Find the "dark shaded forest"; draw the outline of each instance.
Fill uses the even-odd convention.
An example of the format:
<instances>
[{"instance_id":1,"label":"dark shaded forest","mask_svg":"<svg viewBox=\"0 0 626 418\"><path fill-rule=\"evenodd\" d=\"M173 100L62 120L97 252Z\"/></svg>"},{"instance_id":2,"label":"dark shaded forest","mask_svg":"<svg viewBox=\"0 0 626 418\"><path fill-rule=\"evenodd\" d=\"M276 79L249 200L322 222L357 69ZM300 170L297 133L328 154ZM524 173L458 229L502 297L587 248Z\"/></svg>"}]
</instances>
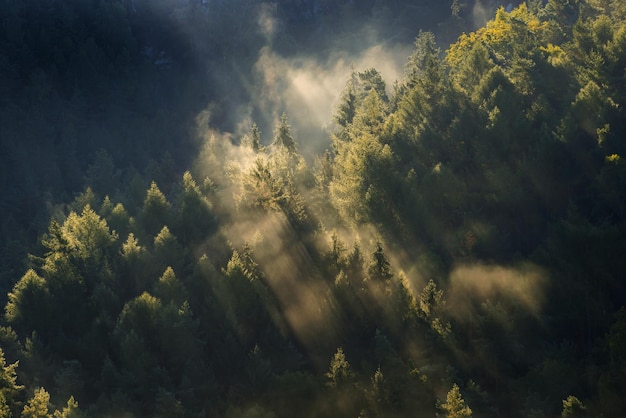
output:
<instances>
[{"instance_id":1,"label":"dark shaded forest","mask_svg":"<svg viewBox=\"0 0 626 418\"><path fill-rule=\"evenodd\" d=\"M556 0L507 3L480 1L296 1L0 0L0 287L5 307L0 326L0 417L622 417L626 407L626 129L626 3L619 0Z\"/></svg>"}]
</instances>

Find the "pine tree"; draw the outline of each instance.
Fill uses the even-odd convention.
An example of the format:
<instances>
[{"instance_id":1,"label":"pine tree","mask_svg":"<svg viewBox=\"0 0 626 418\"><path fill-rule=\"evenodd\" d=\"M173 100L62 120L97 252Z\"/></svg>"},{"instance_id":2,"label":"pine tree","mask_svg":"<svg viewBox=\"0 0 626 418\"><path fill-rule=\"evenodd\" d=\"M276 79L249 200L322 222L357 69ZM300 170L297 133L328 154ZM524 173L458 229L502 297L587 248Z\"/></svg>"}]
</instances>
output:
<instances>
[{"instance_id":1,"label":"pine tree","mask_svg":"<svg viewBox=\"0 0 626 418\"><path fill-rule=\"evenodd\" d=\"M21 385L17 385L17 377L16 370L18 365L18 361L12 364L6 364L4 352L0 347L0 417L11 417L11 410L15 408L18 394L25 388Z\"/></svg>"},{"instance_id":2,"label":"pine tree","mask_svg":"<svg viewBox=\"0 0 626 418\"><path fill-rule=\"evenodd\" d=\"M329 380L327 384L331 387L334 388L340 387L352 381L354 377L354 374L349 363L346 358L342 348L338 348L331 361L329 371L325 375Z\"/></svg>"},{"instance_id":3,"label":"pine tree","mask_svg":"<svg viewBox=\"0 0 626 418\"><path fill-rule=\"evenodd\" d=\"M563 407L561 415L562 418L584 418L588 416L586 412L586 408L584 405L577 397L570 395L564 400L562 402Z\"/></svg>"},{"instance_id":4,"label":"pine tree","mask_svg":"<svg viewBox=\"0 0 626 418\"><path fill-rule=\"evenodd\" d=\"M243 146L251 148L255 153L260 153L263 149L261 142L261 133L256 123L253 123L250 132L242 138L241 143Z\"/></svg>"},{"instance_id":5,"label":"pine tree","mask_svg":"<svg viewBox=\"0 0 626 418\"><path fill-rule=\"evenodd\" d=\"M440 405L439 408L443 413L438 415L443 418L467 418L472 416L472 410L465 402L462 397L460 391L459 386L455 383L452 388L447 394L446 398L446 402Z\"/></svg>"},{"instance_id":6,"label":"pine tree","mask_svg":"<svg viewBox=\"0 0 626 418\"><path fill-rule=\"evenodd\" d=\"M183 175L182 182L182 189L176 200L177 211L176 234L184 245L194 245L209 238L214 231L215 225L215 219L211 210L212 208L211 204L202 193L196 182L190 172L186 171Z\"/></svg>"},{"instance_id":7,"label":"pine tree","mask_svg":"<svg viewBox=\"0 0 626 418\"><path fill-rule=\"evenodd\" d=\"M393 278L393 273L388 259L382 247L381 241L377 241L375 250L372 254L372 258L367 270L367 276L370 281L379 283L382 282L387 282Z\"/></svg>"},{"instance_id":8,"label":"pine tree","mask_svg":"<svg viewBox=\"0 0 626 418\"><path fill-rule=\"evenodd\" d=\"M53 417L56 418L84 418L85 416L79 408L78 403L72 395L68 400L66 406L61 410L55 410Z\"/></svg>"},{"instance_id":9,"label":"pine tree","mask_svg":"<svg viewBox=\"0 0 626 418\"><path fill-rule=\"evenodd\" d=\"M5 317L7 322L18 332L23 332L27 335L36 330L43 330L46 326L46 315L45 310L49 300L49 292L46 280L38 275L34 270L29 269L15 285L12 290L8 295L8 301L5 307Z\"/></svg>"},{"instance_id":10,"label":"pine tree","mask_svg":"<svg viewBox=\"0 0 626 418\"><path fill-rule=\"evenodd\" d=\"M146 233L152 236L162 229L166 225L170 224L171 220L170 210L171 206L164 195L160 190L154 180L146 192L146 196L144 200L141 215L141 224Z\"/></svg>"},{"instance_id":11,"label":"pine tree","mask_svg":"<svg viewBox=\"0 0 626 418\"><path fill-rule=\"evenodd\" d=\"M50 405L50 396L48 392L43 388L39 388L35 390L34 395L28 402L24 407L21 416L23 418L53 418L49 411Z\"/></svg>"},{"instance_id":12,"label":"pine tree","mask_svg":"<svg viewBox=\"0 0 626 418\"><path fill-rule=\"evenodd\" d=\"M291 153L297 153L296 141L292 135L290 125L288 124L287 117L286 113L282 113L280 120L275 130L275 135L273 145L279 147L284 147Z\"/></svg>"},{"instance_id":13,"label":"pine tree","mask_svg":"<svg viewBox=\"0 0 626 418\"><path fill-rule=\"evenodd\" d=\"M334 121L342 128L346 128L351 124L356 113L357 101L358 77L356 71L352 68L350 76L342 93L341 98L334 115ZM347 139L340 134L341 139Z\"/></svg>"}]
</instances>

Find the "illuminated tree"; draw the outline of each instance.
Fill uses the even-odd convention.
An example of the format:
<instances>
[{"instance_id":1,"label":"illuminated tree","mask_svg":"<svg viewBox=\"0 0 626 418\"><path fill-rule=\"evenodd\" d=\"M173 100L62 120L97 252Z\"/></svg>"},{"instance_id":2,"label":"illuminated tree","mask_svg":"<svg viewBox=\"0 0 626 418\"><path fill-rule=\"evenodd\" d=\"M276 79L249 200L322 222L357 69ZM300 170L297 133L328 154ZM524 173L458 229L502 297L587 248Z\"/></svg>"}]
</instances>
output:
<instances>
[{"instance_id":1,"label":"illuminated tree","mask_svg":"<svg viewBox=\"0 0 626 418\"><path fill-rule=\"evenodd\" d=\"M331 361L329 370L325 375L328 380L328 385L333 388L341 387L352 382L354 378L354 374L346 358L342 348L338 348Z\"/></svg>"},{"instance_id":2,"label":"illuminated tree","mask_svg":"<svg viewBox=\"0 0 626 418\"><path fill-rule=\"evenodd\" d=\"M570 395L564 400L562 402L563 407L561 415L562 418L584 418L588 416L586 412L586 408L583 404L577 397Z\"/></svg>"},{"instance_id":3,"label":"illuminated tree","mask_svg":"<svg viewBox=\"0 0 626 418\"><path fill-rule=\"evenodd\" d=\"M384 416L385 409L389 407L390 399L390 395L387 382L379 366L370 380L370 386L366 391L366 397L371 408L374 413L374 416Z\"/></svg>"},{"instance_id":4,"label":"illuminated tree","mask_svg":"<svg viewBox=\"0 0 626 418\"><path fill-rule=\"evenodd\" d=\"M135 225L134 218L130 217L123 204L118 202L112 209L110 213L106 216L103 216L106 220L112 231L114 231L120 236L125 236L132 230Z\"/></svg>"},{"instance_id":5,"label":"illuminated tree","mask_svg":"<svg viewBox=\"0 0 626 418\"><path fill-rule=\"evenodd\" d=\"M46 307L48 306L49 294L48 288L46 280L38 275L35 271L31 269L26 272L18 282L14 285L13 289L8 295L8 300L5 310L5 317L8 323L19 332L23 332L27 335L35 330L44 330L47 319Z\"/></svg>"},{"instance_id":6,"label":"illuminated tree","mask_svg":"<svg viewBox=\"0 0 626 418\"><path fill-rule=\"evenodd\" d=\"M256 123L253 123L250 132L243 137L241 141L242 145L250 148L256 153L260 152L263 148L261 144L261 134L259 129Z\"/></svg>"},{"instance_id":7,"label":"illuminated tree","mask_svg":"<svg viewBox=\"0 0 626 418\"><path fill-rule=\"evenodd\" d=\"M68 400L66 406L61 410L56 410L53 415L54 418L84 418L85 416L79 408L78 403L72 395Z\"/></svg>"},{"instance_id":8,"label":"illuminated tree","mask_svg":"<svg viewBox=\"0 0 626 418\"><path fill-rule=\"evenodd\" d=\"M164 271L167 266L171 266L176 271L182 271L185 264L186 249L180 244L177 238L170 230L167 226L164 226L154 239L154 250L152 254L155 262L154 268L158 267L159 271Z\"/></svg>"},{"instance_id":9,"label":"illuminated tree","mask_svg":"<svg viewBox=\"0 0 626 418\"><path fill-rule=\"evenodd\" d=\"M359 87L360 93L358 97L359 102L371 94L373 90L376 94L382 102L387 103L388 99L386 91L386 85L380 73L374 68L370 68L356 74L359 81Z\"/></svg>"},{"instance_id":10,"label":"illuminated tree","mask_svg":"<svg viewBox=\"0 0 626 418\"><path fill-rule=\"evenodd\" d=\"M110 261L112 246L117 242L118 236L115 231L111 232L106 221L99 216L90 206L85 206L80 216L74 212L71 212L61 227L61 236L66 245L67 254L74 265L80 268L82 272L86 275L85 280L92 280L97 277L101 277L108 272L104 267Z\"/></svg>"},{"instance_id":11,"label":"illuminated tree","mask_svg":"<svg viewBox=\"0 0 626 418\"><path fill-rule=\"evenodd\" d=\"M405 77L408 88L412 88L419 80L428 77L432 78L433 76L441 71L441 51L436 42L433 32L424 32L420 31L414 43L414 52L410 55L405 72Z\"/></svg>"},{"instance_id":12,"label":"illuminated tree","mask_svg":"<svg viewBox=\"0 0 626 418\"><path fill-rule=\"evenodd\" d=\"M371 89L367 95L363 100L356 113L350 131L350 136L355 136L364 133L368 133L379 137L382 134L386 115L385 104L375 89Z\"/></svg>"},{"instance_id":13,"label":"illuminated tree","mask_svg":"<svg viewBox=\"0 0 626 418\"><path fill-rule=\"evenodd\" d=\"M438 415L443 418L466 418L472 416L472 410L465 402L462 397L460 391L459 386L455 383L452 388L447 394L446 398L446 402L442 403L439 407L442 413Z\"/></svg>"},{"instance_id":14,"label":"illuminated tree","mask_svg":"<svg viewBox=\"0 0 626 418\"><path fill-rule=\"evenodd\" d=\"M334 118L335 122L341 127L345 128L351 124L355 115L356 111L356 96L355 87L354 83L348 83L342 94L342 97L335 113Z\"/></svg>"},{"instance_id":15,"label":"illuminated tree","mask_svg":"<svg viewBox=\"0 0 626 418\"><path fill-rule=\"evenodd\" d=\"M215 218L211 210L212 208L211 204L208 200L202 193L189 171L184 173L182 180L182 189L176 200L177 211L176 234L180 239L183 245L189 244L194 245L209 238L214 231L215 225Z\"/></svg>"},{"instance_id":16,"label":"illuminated tree","mask_svg":"<svg viewBox=\"0 0 626 418\"><path fill-rule=\"evenodd\" d=\"M267 210L276 210L284 206L286 202L286 193L280 181L272 174L271 167L268 161L258 157L248 173L244 173L241 183L241 192L238 197L239 203L245 207L255 207Z\"/></svg>"},{"instance_id":17,"label":"illuminated tree","mask_svg":"<svg viewBox=\"0 0 626 418\"><path fill-rule=\"evenodd\" d=\"M379 72L374 67L361 72L352 71L336 110L334 118L339 128L334 135L334 141L348 141L363 130L379 132L383 121L386 116L387 105L389 101L386 92L385 84Z\"/></svg>"},{"instance_id":18,"label":"illuminated tree","mask_svg":"<svg viewBox=\"0 0 626 418\"><path fill-rule=\"evenodd\" d=\"M179 308L187 299L187 295L183 284L180 282L172 268L168 266L163 274L155 284L154 294L165 303L172 303Z\"/></svg>"},{"instance_id":19,"label":"illuminated tree","mask_svg":"<svg viewBox=\"0 0 626 418\"><path fill-rule=\"evenodd\" d=\"M296 142L291 132L291 128L288 122L286 113L282 113L280 120L275 129L273 145L286 148L290 153L296 153L297 151Z\"/></svg>"},{"instance_id":20,"label":"illuminated tree","mask_svg":"<svg viewBox=\"0 0 626 418\"><path fill-rule=\"evenodd\" d=\"M342 143L338 148L335 163L334 175L329 187L331 201L346 222L357 224L373 220L387 220L391 210L392 200L389 194L393 192L393 167L394 155L390 147L381 143L377 138L370 134L364 133L348 143Z\"/></svg>"},{"instance_id":21,"label":"illuminated tree","mask_svg":"<svg viewBox=\"0 0 626 418\"><path fill-rule=\"evenodd\" d=\"M164 195L159 189L156 183L153 181L147 191L143 204L140 221L145 232L150 235L154 235L166 225L170 224L171 220L170 212L171 206Z\"/></svg>"},{"instance_id":22,"label":"illuminated tree","mask_svg":"<svg viewBox=\"0 0 626 418\"><path fill-rule=\"evenodd\" d=\"M87 186L84 191L78 194L70 205L73 211L78 213L82 212L85 207L88 206L92 207L96 207L97 202L97 198L92 188Z\"/></svg>"},{"instance_id":23,"label":"illuminated tree","mask_svg":"<svg viewBox=\"0 0 626 418\"><path fill-rule=\"evenodd\" d=\"M48 392L43 388L37 388L34 393L34 395L28 402L24 407L22 412L21 417L26 418L53 418L49 411L50 405L50 396Z\"/></svg>"},{"instance_id":24,"label":"illuminated tree","mask_svg":"<svg viewBox=\"0 0 626 418\"><path fill-rule=\"evenodd\" d=\"M11 410L15 408L18 394L25 388L21 385L18 385L16 371L18 365L18 361L12 364L6 364L4 352L0 347L0 416L5 417L11 417Z\"/></svg>"}]
</instances>

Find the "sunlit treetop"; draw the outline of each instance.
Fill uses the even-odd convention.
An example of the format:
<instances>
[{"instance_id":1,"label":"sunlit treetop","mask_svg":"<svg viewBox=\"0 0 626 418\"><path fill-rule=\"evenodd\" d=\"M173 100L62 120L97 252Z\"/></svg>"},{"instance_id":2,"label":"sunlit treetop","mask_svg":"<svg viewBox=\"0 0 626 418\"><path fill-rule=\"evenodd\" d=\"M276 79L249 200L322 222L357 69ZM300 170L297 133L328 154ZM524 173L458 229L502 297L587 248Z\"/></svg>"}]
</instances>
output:
<instances>
[{"instance_id":1,"label":"sunlit treetop","mask_svg":"<svg viewBox=\"0 0 626 418\"><path fill-rule=\"evenodd\" d=\"M548 26L547 22L540 21L537 15L527 8L526 3L522 4L510 12L506 12L504 8L499 8L496 13L495 18L478 30L469 34L462 34L456 43L452 44L447 52L446 60L452 68L457 68L471 50L477 45L482 44L488 48L493 58L504 63L508 62L519 49L515 46L522 46L529 41L529 37L535 41L541 38Z\"/></svg>"}]
</instances>

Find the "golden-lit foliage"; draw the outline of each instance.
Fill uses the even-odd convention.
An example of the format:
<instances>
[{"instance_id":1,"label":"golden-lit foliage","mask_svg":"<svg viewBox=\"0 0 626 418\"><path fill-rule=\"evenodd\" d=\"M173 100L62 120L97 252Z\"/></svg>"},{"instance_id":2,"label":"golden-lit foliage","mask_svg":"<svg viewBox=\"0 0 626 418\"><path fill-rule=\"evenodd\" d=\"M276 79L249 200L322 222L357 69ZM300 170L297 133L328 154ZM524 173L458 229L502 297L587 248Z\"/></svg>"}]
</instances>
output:
<instances>
[{"instance_id":1,"label":"golden-lit foliage","mask_svg":"<svg viewBox=\"0 0 626 418\"><path fill-rule=\"evenodd\" d=\"M357 224L370 219L369 204L373 203L381 205L385 204L384 185L390 177L393 159L393 155L390 147L380 141L369 133L363 133L350 142L340 146L335 162L334 178L329 187L330 193L337 208L344 218L354 220Z\"/></svg>"},{"instance_id":2,"label":"golden-lit foliage","mask_svg":"<svg viewBox=\"0 0 626 418\"><path fill-rule=\"evenodd\" d=\"M521 4L510 12L506 12L503 8L498 9L494 19L490 21L483 27L474 32L467 34L462 34L456 42L450 46L446 53L445 59L451 69L452 74L464 68L464 62L472 55L474 50L485 48L489 56L489 60L506 69L511 69L516 60L527 57L536 48L543 46L543 39L548 23L540 21L536 14L529 10L525 3Z\"/></svg>"},{"instance_id":3,"label":"golden-lit foliage","mask_svg":"<svg viewBox=\"0 0 626 418\"><path fill-rule=\"evenodd\" d=\"M472 412L471 407L467 406L461 395L460 391L459 386L455 383L450 391L446 394L446 401L439 406L443 414L442 417L449 418L467 418L472 416Z\"/></svg>"},{"instance_id":4,"label":"golden-lit foliage","mask_svg":"<svg viewBox=\"0 0 626 418\"><path fill-rule=\"evenodd\" d=\"M71 212L61 228L61 238L67 246L68 251L74 256L84 260L92 259L96 263L100 262L104 254L118 238L116 233L110 231L106 221L98 216L90 206L85 206L80 216L73 212Z\"/></svg>"}]
</instances>

